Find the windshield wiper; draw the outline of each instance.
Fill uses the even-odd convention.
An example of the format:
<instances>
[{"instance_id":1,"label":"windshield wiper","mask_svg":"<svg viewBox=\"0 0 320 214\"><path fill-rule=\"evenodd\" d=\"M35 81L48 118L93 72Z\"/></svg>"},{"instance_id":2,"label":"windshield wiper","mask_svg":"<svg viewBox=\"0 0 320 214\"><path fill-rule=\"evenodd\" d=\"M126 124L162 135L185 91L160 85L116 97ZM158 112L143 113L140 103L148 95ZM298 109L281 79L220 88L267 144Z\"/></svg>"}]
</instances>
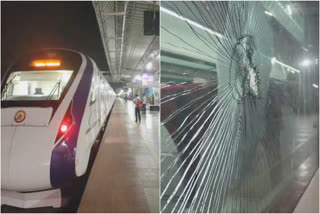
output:
<instances>
[{"instance_id":1,"label":"windshield wiper","mask_svg":"<svg viewBox=\"0 0 320 214\"><path fill-rule=\"evenodd\" d=\"M12 83L12 80L11 80L7 83L5 83L5 85L1 94L1 100L2 100L5 94L6 94L9 87Z\"/></svg>"},{"instance_id":2,"label":"windshield wiper","mask_svg":"<svg viewBox=\"0 0 320 214\"><path fill-rule=\"evenodd\" d=\"M5 83L5 85L1 94L1 100L2 100L4 96L7 91L8 87L8 83Z\"/></svg>"},{"instance_id":3,"label":"windshield wiper","mask_svg":"<svg viewBox=\"0 0 320 214\"><path fill-rule=\"evenodd\" d=\"M56 90L60 87L60 83L62 83L60 81L56 83L52 90L49 94L47 98L47 100L51 99L51 98L54 94Z\"/></svg>"},{"instance_id":4,"label":"windshield wiper","mask_svg":"<svg viewBox=\"0 0 320 214\"><path fill-rule=\"evenodd\" d=\"M3 90L1 93L1 100L2 100L9 87L10 84L11 86L13 79L18 75L14 75L9 82L5 83Z\"/></svg>"}]
</instances>

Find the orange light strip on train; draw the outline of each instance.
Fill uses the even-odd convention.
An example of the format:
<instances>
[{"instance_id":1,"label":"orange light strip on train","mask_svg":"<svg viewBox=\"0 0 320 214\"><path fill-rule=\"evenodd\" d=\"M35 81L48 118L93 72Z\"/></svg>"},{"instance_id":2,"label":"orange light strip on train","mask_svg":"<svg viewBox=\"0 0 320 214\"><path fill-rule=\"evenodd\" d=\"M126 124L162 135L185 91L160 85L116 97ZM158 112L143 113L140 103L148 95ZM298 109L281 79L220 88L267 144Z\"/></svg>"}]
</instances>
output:
<instances>
[{"instance_id":1,"label":"orange light strip on train","mask_svg":"<svg viewBox=\"0 0 320 214\"><path fill-rule=\"evenodd\" d=\"M36 60L32 61L32 65L35 67L57 67L61 65L61 64L60 60L51 59L48 59L44 60Z\"/></svg>"}]
</instances>

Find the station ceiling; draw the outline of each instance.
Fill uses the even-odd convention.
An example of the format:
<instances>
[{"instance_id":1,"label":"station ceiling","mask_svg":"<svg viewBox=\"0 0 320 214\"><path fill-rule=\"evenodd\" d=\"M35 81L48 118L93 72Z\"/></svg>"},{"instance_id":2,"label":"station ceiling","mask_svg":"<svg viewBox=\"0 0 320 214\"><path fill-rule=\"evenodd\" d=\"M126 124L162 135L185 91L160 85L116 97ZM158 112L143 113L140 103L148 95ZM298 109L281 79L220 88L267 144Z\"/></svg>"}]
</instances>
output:
<instances>
[{"instance_id":1,"label":"station ceiling","mask_svg":"<svg viewBox=\"0 0 320 214\"><path fill-rule=\"evenodd\" d=\"M112 81L125 83L129 82L137 75L143 72L148 72L159 76L159 36L154 35L148 36L144 36L144 11L159 11L159 2L145 1L131 1L127 2L121 1L95 1L93 4L97 19L103 44L111 75ZM152 64L152 68L146 69L146 65L151 62Z\"/></svg>"}]
</instances>

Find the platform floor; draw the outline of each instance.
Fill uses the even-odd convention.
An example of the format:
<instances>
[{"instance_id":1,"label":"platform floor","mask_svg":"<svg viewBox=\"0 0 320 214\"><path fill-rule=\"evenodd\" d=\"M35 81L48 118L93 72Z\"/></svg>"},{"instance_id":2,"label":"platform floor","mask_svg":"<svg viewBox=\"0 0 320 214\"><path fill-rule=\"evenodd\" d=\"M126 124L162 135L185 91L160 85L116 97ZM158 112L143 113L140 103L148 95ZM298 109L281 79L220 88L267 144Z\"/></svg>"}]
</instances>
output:
<instances>
[{"instance_id":1,"label":"platform floor","mask_svg":"<svg viewBox=\"0 0 320 214\"><path fill-rule=\"evenodd\" d=\"M134 106L132 101L126 101L118 98L115 103L105 132L83 195L77 212L97 212L104 213L112 212L123 213L128 212L132 213L155 212L159 212L159 118L159 112L153 112L147 111L147 113L141 115L141 124L135 123Z\"/></svg>"},{"instance_id":2,"label":"platform floor","mask_svg":"<svg viewBox=\"0 0 320 214\"><path fill-rule=\"evenodd\" d=\"M318 213L320 212L319 205L319 168L313 177L306 190L303 194L301 198L294 211L294 213Z\"/></svg>"}]
</instances>

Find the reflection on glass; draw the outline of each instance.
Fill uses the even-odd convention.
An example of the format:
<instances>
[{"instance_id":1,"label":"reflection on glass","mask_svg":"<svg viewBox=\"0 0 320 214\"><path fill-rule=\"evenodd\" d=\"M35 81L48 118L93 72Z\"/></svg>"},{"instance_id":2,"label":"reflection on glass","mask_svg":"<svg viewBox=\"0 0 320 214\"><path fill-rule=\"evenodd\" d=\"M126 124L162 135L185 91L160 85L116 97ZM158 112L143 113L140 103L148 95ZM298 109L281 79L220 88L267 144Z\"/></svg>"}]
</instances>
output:
<instances>
[{"instance_id":1,"label":"reflection on glass","mask_svg":"<svg viewBox=\"0 0 320 214\"><path fill-rule=\"evenodd\" d=\"M309 11L308 3L290 2L161 2L161 170L161 212L255 212L278 211L291 212L318 166L318 88L313 85L318 86L318 22L319 14L318 10ZM319 3L313 2L315 9ZM280 204L285 198L287 203Z\"/></svg>"}]
</instances>

